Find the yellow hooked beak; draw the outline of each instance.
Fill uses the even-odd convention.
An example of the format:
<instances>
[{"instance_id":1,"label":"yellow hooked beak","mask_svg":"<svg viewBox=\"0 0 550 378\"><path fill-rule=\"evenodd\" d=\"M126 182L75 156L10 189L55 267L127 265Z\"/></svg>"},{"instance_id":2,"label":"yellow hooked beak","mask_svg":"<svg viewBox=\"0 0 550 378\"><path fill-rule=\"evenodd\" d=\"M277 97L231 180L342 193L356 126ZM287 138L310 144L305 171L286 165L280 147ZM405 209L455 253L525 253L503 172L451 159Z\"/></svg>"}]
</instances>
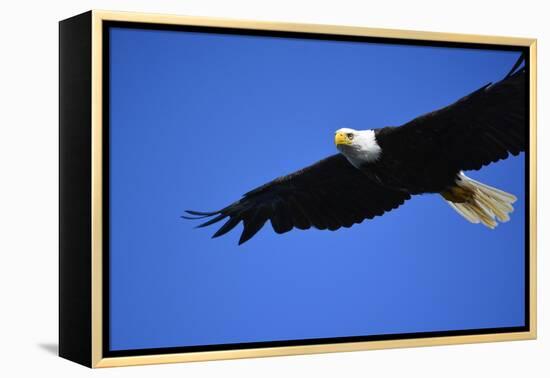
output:
<instances>
[{"instance_id":1,"label":"yellow hooked beak","mask_svg":"<svg viewBox=\"0 0 550 378\"><path fill-rule=\"evenodd\" d=\"M337 132L334 137L335 145L348 145L352 144L351 140L349 139L345 133L341 132Z\"/></svg>"}]
</instances>

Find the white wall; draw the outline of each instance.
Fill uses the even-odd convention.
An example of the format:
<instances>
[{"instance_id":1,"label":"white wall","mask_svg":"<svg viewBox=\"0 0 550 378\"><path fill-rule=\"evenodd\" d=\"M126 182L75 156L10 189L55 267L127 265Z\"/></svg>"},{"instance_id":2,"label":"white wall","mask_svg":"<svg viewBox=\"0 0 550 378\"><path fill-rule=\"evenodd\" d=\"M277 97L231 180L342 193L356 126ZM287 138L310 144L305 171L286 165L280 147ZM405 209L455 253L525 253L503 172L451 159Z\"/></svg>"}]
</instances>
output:
<instances>
[{"instance_id":1,"label":"white wall","mask_svg":"<svg viewBox=\"0 0 550 378\"><path fill-rule=\"evenodd\" d=\"M548 293L548 233L550 218L543 210L549 211L547 161L549 89L548 70L550 59L547 43L549 39L548 12L544 8L544 1L426 1L422 0L384 1L319 1L279 0L257 1L236 0L78 1L21 1L2 2L0 77L1 104L0 109L0 155L2 183L0 187L0 259L0 371L3 376L12 377L34 374L77 377L92 374L88 370L54 356L57 339L57 58L58 51L57 21L92 8L313 23L324 23L421 30L535 37L539 39L539 280L539 341L531 341L316 355L114 369L95 372L98 376L162 376L187 377L216 375L225 377L282 376L371 376L456 377L483 376L516 377L522 376L539 377L550 373L548 361L550 354L548 305L544 298Z\"/></svg>"}]
</instances>

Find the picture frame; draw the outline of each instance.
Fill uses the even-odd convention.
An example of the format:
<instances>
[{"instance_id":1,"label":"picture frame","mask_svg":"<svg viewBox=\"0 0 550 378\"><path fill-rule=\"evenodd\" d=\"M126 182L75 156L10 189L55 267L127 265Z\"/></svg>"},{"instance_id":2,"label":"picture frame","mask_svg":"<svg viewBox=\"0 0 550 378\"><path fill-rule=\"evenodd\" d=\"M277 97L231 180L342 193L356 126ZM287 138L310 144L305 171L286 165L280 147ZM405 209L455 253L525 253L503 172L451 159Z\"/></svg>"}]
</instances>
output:
<instances>
[{"instance_id":1,"label":"picture frame","mask_svg":"<svg viewBox=\"0 0 550 378\"><path fill-rule=\"evenodd\" d=\"M59 325L59 356L91 368L164 363L335 352L407 347L536 339L536 47L536 39L367 28L363 27L250 21L182 16L102 11L93 10L60 22L59 80L60 148ZM248 341L199 345L152 347L112 350L112 315L110 311L115 305L110 290L114 274L121 273L110 265L110 240L115 236L109 222L114 204L110 197L111 181L116 180L109 161L116 151L112 151L109 130L113 108L111 94L114 77L110 59L117 51L110 38L113 27L125 30L164 31L171 33L218 34L228 36L255 36L259 41L273 37L313 41L328 41L335 44L342 43L415 46L520 52L524 53L527 76L527 147L524 154L525 199L523 281L517 291L522 293L524 324L520 326L434 331L421 331L387 334L353 335L346 334L328 337ZM178 219L180 230L190 225ZM131 35L129 40L135 41L139 36Z\"/></svg>"}]
</instances>

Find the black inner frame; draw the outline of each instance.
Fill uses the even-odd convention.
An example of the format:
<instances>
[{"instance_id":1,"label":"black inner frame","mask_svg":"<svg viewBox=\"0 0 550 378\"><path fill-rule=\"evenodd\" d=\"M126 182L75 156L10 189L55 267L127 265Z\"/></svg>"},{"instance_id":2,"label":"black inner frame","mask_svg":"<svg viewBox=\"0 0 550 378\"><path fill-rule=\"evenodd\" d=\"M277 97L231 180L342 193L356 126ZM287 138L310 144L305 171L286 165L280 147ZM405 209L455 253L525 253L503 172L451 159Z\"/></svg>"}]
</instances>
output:
<instances>
[{"instance_id":1,"label":"black inner frame","mask_svg":"<svg viewBox=\"0 0 550 378\"><path fill-rule=\"evenodd\" d=\"M525 292L524 326L423 332L411 333L305 339L204 345L177 347L150 348L110 351L110 257L109 253L110 227L109 203L110 183L109 131L110 109L110 27L118 27L136 29L177 31L272 37L307 39L422 46L463 48L474 49L524 52L527 77L530 73L530 56L528 47L516 46L400 39L396 38L355 36L297 32L255 30L232 28L177 25L115 21L103 21L102 38L103 45L102 58L103 74L102 113L103 133L102 137L103 149L103 223L103 311L102 315L103 325L103 357L115 357L180 353L293 346L389 340L427 338L450 336L497 334L515 332L528 332L530 328L530 217L530 140L529 136L530 126L529 108L530 98L530 80L526 86L526 119L528 124L526 129L525 174L525 280L524 284Z\"/></svg>"}]
</instances>

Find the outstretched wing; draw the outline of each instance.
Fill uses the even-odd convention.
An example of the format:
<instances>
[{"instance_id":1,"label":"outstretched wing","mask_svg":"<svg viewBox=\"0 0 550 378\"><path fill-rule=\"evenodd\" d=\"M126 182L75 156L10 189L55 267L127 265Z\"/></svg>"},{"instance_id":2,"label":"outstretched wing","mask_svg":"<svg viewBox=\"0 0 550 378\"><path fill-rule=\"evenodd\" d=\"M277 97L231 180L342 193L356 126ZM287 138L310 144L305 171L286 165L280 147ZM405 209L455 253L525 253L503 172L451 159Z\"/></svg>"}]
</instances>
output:
<instances>
[{"instance_id":1,"label":"outstretched wing","mask_svg":"<svg viewBox=\"0 0 550 378\"><path fill-rule=\"evenodd\" d=\"M201 212L188 210L187 213L196 217L182 216L188 219L212 218L197 227L205 227L228 218L226 222L212 237L218 237L232 230L242 220L244 227L239 241L239 245L253 237L269 219L275 232L281 234L289 231L295 227L299 229L307 229L313 226L318 229L336 230L341 227L348 227L379 215L396 208L410 198L409 194L384 188L373 182L364 174L349 163L343 155L337 154L324 159L312 165L288 175L280 177L245 194L241 199L218 211L212 212Z\"/></svg>"},{"instance_id":2,"label":"outstretched wing","mask_svg":"<svg viewBox=\"0 0 550 378\"><path fill-rule=\"evenodd\" d=\"M457 170L478 170L483 166L507 158L509 154L516 155L525 150L527 135L527 92L525 67L494 84L489 84L466 96L451 105L419 117L399 127L382 129L376 137L383 150L399 151L402 156L428 162L433 159L443 159L448 167Z\"/></svg>"}]
</instances>

